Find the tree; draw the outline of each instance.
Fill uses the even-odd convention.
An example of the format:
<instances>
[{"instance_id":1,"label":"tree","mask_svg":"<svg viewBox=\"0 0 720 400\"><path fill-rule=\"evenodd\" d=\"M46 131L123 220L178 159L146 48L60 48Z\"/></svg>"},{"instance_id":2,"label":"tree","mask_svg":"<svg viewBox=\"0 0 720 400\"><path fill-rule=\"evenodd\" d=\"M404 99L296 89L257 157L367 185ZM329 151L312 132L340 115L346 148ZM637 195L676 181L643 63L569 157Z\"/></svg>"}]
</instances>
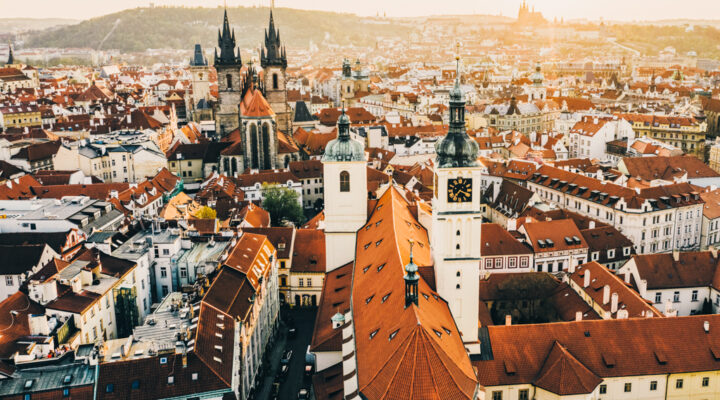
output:
<instances>
[{"instance_id":1,"label":"tree","mask_svg":"<svg viewBox=\"0 0 720 400\"><path fill-rule=\"evenodd\" d=\"M215 210L207 206L203 206L201 209L196 212L195 217L201 219L216 219L217 214Z\"/></svg>"},{"instance_id":2,"label":"tree","mask_svg":"<svg viewBox=\"0 0 720 400\"><path fill-rule=\"evenodd\" d=\"M298 199L299 196L297 192L289 188L264 184L263 189L264 199L262 203L262 208L269 212L273 226L281 226L287 223L291 223L298 227L304 220L304 216L302 207Z\"/></svg>"}]
</instances>

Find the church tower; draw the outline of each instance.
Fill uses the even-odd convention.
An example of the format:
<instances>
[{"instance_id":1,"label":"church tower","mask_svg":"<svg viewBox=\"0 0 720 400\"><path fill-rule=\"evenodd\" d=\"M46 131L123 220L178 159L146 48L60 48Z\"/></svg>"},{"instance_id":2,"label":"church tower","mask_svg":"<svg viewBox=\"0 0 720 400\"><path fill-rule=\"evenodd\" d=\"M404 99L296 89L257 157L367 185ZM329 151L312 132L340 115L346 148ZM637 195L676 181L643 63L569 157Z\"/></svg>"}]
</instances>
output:
<instances>
[{"instance_id":1,"label":"church tower","mask_svg":"<svg viewBox=\"0 0 720 400\"><path fill-rule=\"evenodd\" d=\"M478 144L467 135L465 125L465 98L460 86L459 55L457 61L457 73L454 87L450 93L450 117L449 130L446 136L436 144L432 231L432 247L438 293L449 303L450 309L462 336L465 346L471 354L477 354L480 350L478 339L478 307L479 285L480 241L482 221L481 204L481 167L477 164Z\"/></svg>"},{"instance_id":2,"label":"church tower","mask_svg":"<svg viewBox=\"0 0 720 400\"><path fill-rule=\"evenodd\" d=\"M350 121L344 109L338 120L338 137L327 144L322 160L324 172L325 226L326 261L326 270L329 272L354 260L356 244L356 233L367 221L367 163L363 144L350 138Z\"/></svg>"},{"instance_id":3,"label":"church tower","mask_svg":"<svg viewBox=\"0 0 720 400\"><path fill-rule=\"evenodd\" d=\"M547 96L546 91L544 84L544 76L541 70L541 65L538 61L535 68L535 72L531 75L530 80L532 81L532 85L528 89L528 97L530 101L537 100L545 100Z\"/></svg>"},{"instance_id":4,"label":"church tower","mask_svg":"<svg viewBox=\"0 0 720 400\"><path fill-rule=\"evenodd\" d=\"M269 26L265 33L265 42L261 54L261 66L265 72L263 76L265 96L275 113L278 129L289 135L292 135L291 116L291 110L288 104L286 85L286 77L287 59L284 46L282 46L280 38L280 32L275 27L273 12L271 7L270 15Z\"/></svg>"},{"instance_id":5,"label":"church tower","mask_svg":"<svg viewBox=\"0 0 720 400\"><path fill-rule=\"evenodd\" d=\"M6 64L7 66L14 65L15 62L14 57L13 49L12 44L8 43L9 54L7 63Z\"/></svg>"},{"instance_id":6,"label":"church tower","mask_svg":"<svg viewBox=\"0 0 720 400\"><path fill-rule=\"evenodd\" d=\"M206 108L210 95L210 80L209 78L210 72L207 60L203 53L202 46L196 43L193 57L190 61L190 70L192 77L192 86L193 90L192 95L192 107L190 107L194 114L197 110Z\"/></svg>"},{"instance_id":7,"label":"church tower","mask_svg":"<svg viewBox=\"0 0 720 400\"><path fill-rule=\"evenodd\" d=\"M240 107L241 128L242 138L241 144L244 168L269 170L277 168L278 160L277 154L278 144L276 118L275 114L263 95L258 83L257 71L251 66L248 70L244 81L243 98Z\"/></svg>"},{"instance_id":8,"label":"church tower","mask_svg":"<svg viewBox=\"0 0 720 400\"><path fill-rule=\"evenodd\" d=\"M218 77L218 85L219 95L217 109L215 114L216 118L216 131L218 135L224 136L239 127L239 117L238 113L242 92L242 62L239 48L236 48L236 42L234 29L231 31L226 10L225 10L222 30L218 32L218 46L220 50L220 55L216 47L214 63Z\"/></svg>"}]
</instances>

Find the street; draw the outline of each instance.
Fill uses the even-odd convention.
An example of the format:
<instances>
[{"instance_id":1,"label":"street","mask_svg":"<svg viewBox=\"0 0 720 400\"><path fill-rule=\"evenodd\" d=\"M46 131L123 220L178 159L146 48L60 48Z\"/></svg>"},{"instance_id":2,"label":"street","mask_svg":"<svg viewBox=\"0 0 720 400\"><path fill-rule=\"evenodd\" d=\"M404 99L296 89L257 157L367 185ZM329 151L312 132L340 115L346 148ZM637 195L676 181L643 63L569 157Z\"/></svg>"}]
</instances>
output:
<instances>
[{"instance_id":1,"label":"street","mask_svg":"<svg viewBox=\"0 0 720 400\"><path fill-rule=\"evenodd\" d=\"M281 325L281 333L276 345L271 351L271 364L268 368L268 372L264 379L262 387L258 388L256 399L271 399L272 385L280 368L280 360L285 350L289 349L293 351L288 374L285 380L281 382L279 399L296 399L298 391L305 386L310 392L311 380L304 380L305 355L311 341L316 312L316 308L297 309L282 309L282 315L283 321L288 321L288 316L292 319L297 330L296 337L292 339L287 338L287 325Z\"/></svg>"}]
</instances>

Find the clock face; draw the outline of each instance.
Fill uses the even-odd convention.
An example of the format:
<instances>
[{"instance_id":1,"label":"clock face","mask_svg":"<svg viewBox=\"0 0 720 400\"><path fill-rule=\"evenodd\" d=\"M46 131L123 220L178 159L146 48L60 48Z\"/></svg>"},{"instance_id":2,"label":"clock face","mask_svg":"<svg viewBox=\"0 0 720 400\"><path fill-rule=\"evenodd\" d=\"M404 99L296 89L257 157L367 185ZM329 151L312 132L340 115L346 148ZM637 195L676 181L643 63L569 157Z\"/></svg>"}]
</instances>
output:
<instances>
[{"instance_id":1,"label":"clock face","mask_svg":"<svg viewBox=\"0 0 720 400\"><path fill-rule=\"evenodd\" d=\"M448 180L448 202L453 203L459 203L470 202L472 199L472 179L468 178L460 178L453 178Z\"/></svg>"}]
</instances>

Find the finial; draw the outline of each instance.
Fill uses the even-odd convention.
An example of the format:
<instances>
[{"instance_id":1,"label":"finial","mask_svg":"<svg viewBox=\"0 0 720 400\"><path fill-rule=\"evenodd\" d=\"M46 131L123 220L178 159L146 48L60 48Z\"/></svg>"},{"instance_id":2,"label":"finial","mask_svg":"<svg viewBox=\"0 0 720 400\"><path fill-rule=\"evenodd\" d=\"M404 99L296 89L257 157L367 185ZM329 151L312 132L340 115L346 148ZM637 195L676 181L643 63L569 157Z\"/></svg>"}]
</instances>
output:
<instances>
[{"instance_id":1,"label":"finial","mask_svg":"<svg viewBox=\"0 0 720 400\"><path fill-rule=\"evenodd\" d=\"M346 105L346 101L344 98L342 101L342 114L345 114Z\"/></svg>"},{"instance_id":2,"label":"finial","mask_svg":"<svg viewBox=\"0 0 720 400\"><path fill-rule=\"evenodd\" d=\"M459 40L456 44L456 85L459 85L460 81L460 44Z\"/></svg>"},{"instance_id":3,"label":"finial","mask_svg":"<svg viewBox=\"0 0 720 400\"><path fill-rule=\"evenodd\" d=\"M410 248L409 261L411 264L413 261L413 254L414 240L412 239L407 240L409 241Z\"/></svg>"}]
</instances>

